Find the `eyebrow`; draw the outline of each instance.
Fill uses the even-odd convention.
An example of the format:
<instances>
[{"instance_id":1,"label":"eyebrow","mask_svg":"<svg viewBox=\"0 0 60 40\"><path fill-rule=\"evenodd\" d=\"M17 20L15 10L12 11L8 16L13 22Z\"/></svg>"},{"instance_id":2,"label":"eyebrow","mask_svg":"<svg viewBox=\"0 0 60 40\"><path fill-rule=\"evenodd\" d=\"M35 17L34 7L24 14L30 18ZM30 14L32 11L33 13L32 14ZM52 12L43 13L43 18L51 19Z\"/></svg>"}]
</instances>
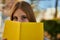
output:
<instances>
[{"instance_id":1,"label":"eyebrow","mask_svg":"<svg viewBox=\"0 0 60 40\"><path fill-rule=\"evenodd\" d=\"M22 15L24 17L28 17L26 15Z\"/></svg>"},{"instance_id":2,"label":"eyebrow","mask_svg":"<svg viewBox=\"0 0 60 40\"><path fill-rule=\"evenodd\" d=\"M18 17L14 16L13 15L13 19Z\"/></svg>"}]
</instances>

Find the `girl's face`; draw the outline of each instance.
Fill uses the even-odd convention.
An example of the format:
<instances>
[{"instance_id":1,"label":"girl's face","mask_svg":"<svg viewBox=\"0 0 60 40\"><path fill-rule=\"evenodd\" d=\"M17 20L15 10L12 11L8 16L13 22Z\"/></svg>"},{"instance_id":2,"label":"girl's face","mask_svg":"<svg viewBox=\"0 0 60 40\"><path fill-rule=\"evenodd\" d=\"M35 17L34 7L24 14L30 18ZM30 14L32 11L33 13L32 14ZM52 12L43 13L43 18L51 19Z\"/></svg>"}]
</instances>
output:
<instances>
[{"instance_id":1,"label":"girl's face","mask_svg":"<svg viewBox=\"0 0 60 40\"><path fill-rule=\"evenodd\" d=\"M29 22L29 21L26 14L20 9L17 9L14 14L13 17L13 21L25 22Z\"/></svg>"}]
</instances>

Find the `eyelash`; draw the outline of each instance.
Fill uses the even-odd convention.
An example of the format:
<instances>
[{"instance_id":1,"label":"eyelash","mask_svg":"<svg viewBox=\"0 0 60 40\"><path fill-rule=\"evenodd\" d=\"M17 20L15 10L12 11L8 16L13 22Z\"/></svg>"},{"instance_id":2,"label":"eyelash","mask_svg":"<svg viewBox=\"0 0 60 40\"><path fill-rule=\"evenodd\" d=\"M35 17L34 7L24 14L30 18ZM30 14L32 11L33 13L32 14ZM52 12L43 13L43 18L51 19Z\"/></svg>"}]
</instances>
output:
<instances>
[{"instance_id":1,"label":"eyelash","mask_svg":"<svg viewBox=\"0 0 60 40\"><path fill-rule=\"evenodd\" d=\"M22 16L22 18L26 18L28 17Z\"/></svg>"},{"instance_id":2,"label":"eyelash","mask_svg":"<svg viewBox=\"0 0 60 40\"><path fill-rule=\"evenodd\" d=\"M25 16L21 16L21 19L24 20L28 17ZM13 20L18 20L18 18L17 17L13 17Z\"/></svg>"},{"instance_id":3,"label":"eyelash","mask_svg":"<svg viewBox=\"0 0 60 40\"><path fill-rule=\"evenodd\" d=\"M26 16L22 16L21 19L23 20L27 18Z\"/></svg>"},{"instance_id":4,"label":"eyelash","mask_svg":"<svg viewBox=\"0 0 60 40\"><path fill-rule=\"evenodd\" d=\"M15 18L17 21L18 18L17 17L13 17L13 21Z\"/></svg>"}]
</instances>

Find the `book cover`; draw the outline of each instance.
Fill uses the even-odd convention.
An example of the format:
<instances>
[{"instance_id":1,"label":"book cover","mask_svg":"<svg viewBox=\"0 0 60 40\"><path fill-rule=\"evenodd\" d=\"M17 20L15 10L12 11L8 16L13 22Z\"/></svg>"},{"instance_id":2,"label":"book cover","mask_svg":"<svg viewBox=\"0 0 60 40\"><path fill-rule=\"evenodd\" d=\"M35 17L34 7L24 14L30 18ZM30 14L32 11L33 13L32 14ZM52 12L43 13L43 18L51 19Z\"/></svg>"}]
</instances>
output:
<instances>
[{"instance_id":1,"label":"book cover","mask_svg":"<svg viewBox=\"0 0 60 40\"><path fill-rule=\"evenodd\" d=\"M30 22L19 22L11 21L7 20L5 23L4 33L3 34L3 38L6 38L8 40L43 40L44 38L44 34L43 23Z\"/></svg>"}]
</instances>

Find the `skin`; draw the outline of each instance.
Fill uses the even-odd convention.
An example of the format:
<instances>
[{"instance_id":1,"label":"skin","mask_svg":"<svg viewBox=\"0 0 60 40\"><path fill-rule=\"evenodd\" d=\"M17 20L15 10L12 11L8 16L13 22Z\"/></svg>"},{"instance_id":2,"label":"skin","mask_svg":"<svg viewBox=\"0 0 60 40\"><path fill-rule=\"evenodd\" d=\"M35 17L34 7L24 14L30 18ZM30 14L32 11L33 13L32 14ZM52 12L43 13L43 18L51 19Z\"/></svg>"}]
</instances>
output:
<instances>
[{"instance_id":1,"label":"skin","mask_svg":"<svg viewBox=\"0 0 60 40\"><path fill-rule=\"evenodd\" d=\"M14 14L13 17L13 21L24 22L29 22L29 21L26 15L21 9L17 9ZM3 40L7 40L5 37Z\"/></svg>"},{"instance_id":2,"label":"skin","mask_svg":"<svg viewBox=\"0 0 60 40\"><path fill-rule=\"evenodd\" d=\"M26 13L24 13L21 9L17 9L14 14L13 17L13 21L25 22L29 22L28 17L27 19Z\"/></svg>"},{"instance_id":3,"label":"skin","mask_svg":"<svg viewBox=\"0 0 60 40\"><path fill-rule=\"evenodd\" d=\"M16 10L13 10L13 14L12 12L11 19L12 21L25 22L36 22L36 20L34 16L33 12L29 4L25 2L21 2L21 3L18 2L15 6L15 7L13 5L13 9L16 7ZM7 40L5 37L3 40ZM20 6L19 7L19 5L20 5ZM25 9L25 7L26 7L26 8ZM21 8L21 9L20 10L20 8ZM28 13L29 13L29 14L28 15ZM28 21L28 19L29 19L29 20Z\"/></svg>"}]
</instances>

